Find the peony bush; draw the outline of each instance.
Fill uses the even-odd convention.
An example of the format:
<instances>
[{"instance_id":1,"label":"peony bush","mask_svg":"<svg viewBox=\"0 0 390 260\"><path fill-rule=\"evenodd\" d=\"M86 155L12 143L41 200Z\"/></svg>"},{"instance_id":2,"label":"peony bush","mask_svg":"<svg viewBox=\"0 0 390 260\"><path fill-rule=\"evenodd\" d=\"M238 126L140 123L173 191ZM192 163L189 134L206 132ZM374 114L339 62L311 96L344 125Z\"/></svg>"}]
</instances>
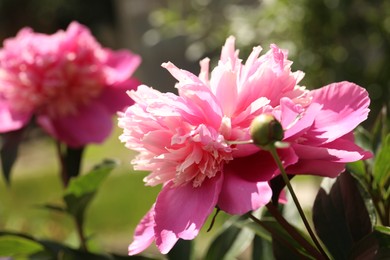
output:
<instances>
[{"instance_id":1,"label":"peony bush","mask_svg":"<svg viewBox=\"0 0 390 260\"><path fill-rule=\"evenodd\" d=\"M197 76L168 62L161 65L178 81L175 86L177 93L164 93L142 84L132 76L142 58L128 50L112 50L101 46L86 27L73 21L66 30L49 35L35 32L29 28L22 29L15 37L5 40L0 52L0 102L1 164L6 183L10 185L11 170L18 154L18 147L28 126L34 122L56 142L61 179L64 188L61 202L49 202L39 207L69 215L74 221L79 247L70 246L67 241L56 241L13 230L0 230L0 257L50 259L161 259L190 259L194 240L210 217L210 228L219 229L204 254L195 253L203 259L236 259L244 251L253 259L380 259L389 257L390 213L390 156L390 121L385 107L370 132L359 126L368 117L370 101L367 90L347 80L312 90L300 85L304 72L292 70L287 51L274 44L263 55L261 46L254 47L246 60L240 59L233 35L227 38L215 67L210 69L210 59L200 60L200 72ZM149 186L161 186L161 190L153 204L135 229L133 239L127 250L130 256L118 255L93 244L94 237L87 233L85 226L87 209L102 183L116 166L116 161L106 160L80 176L80 169L84 148L91 143L100 144L110 135L115 114L122 132L119 139L127 148L137 153L131 162L134 170L149 172L143 181ZM296 175L311 175L324 179L308 215L303 209L290 182ZM295 226L286 216L285 210L291 203L296 208L305 229ZM221 210L231 217L222 227L214 222ZM163 257L148 249L154 243Z\"/></svg>"},{"instance_id":2,"label":"peony bush","mask_svg":"<svg viewBox=\"0 0 390 260\"><path fill-rule=\"evenodd\" d=\"M287 58L287 51L271 44L271 50L259 57L261 47L255 47L244 64L240 59L234 45L235 38L229 37L223 47L218 65L209 73L209 59L202 60L199 76L180 69L169 63L162 64L178 81L176 85L179 95L169 93L165 94L143 85L127 93L136 103L119 116L119 126L125 130L120 139L128 148L140 152L132 162L135 169L152 172L145 178L146 185L162 184L163 187L152 208L141 221L135 232L134 242L129 246L129 254L135 254L141 252L154 241L162 253L167 253L179 239L194 239L215 207L230 214L239 215L258 209L271 201L272 191L269 182L281 173L268 150L261 149L254 144L244 144L251 139L250 130L251 122L261 115L270 114L282 125L284 132L283 141L289 145L277 151L287 174L306 174L335 177L343 171L346 163L371 158L371 153L354 144L352 130L367 118L369 102L368 93L361 87L349 82L334 83L311 92L298 84L304 75L301 71L291 72L291 62Z\"/></svg>"}]
</instances>

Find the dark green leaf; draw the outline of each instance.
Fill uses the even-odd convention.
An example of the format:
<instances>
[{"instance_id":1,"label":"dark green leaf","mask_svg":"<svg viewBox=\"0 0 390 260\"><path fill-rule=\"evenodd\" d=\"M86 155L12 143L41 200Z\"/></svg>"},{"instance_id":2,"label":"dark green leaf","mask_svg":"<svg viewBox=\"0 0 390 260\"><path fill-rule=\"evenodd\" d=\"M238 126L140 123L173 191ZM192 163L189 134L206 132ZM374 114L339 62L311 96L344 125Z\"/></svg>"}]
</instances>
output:
<instances>
[{"instance_id":1,"label":"dark green leaf","mask_svg":"<svg viewBox=\"0 0 390 260\"><path fill-rule=\"evenodd\" d=\"M10 132L2 134L1 136L2 142L0 151L1 163L3 175L7 183L9 184L12 167L14 164L17 158L18 151L19 145L21 142L23 138L24 129L20 129L20 130Z\"/></svg>"},{"instance_id":2,"label":"dark green leaf","mask_svg":"<svg viewBox=\"0 0 390 260\"><path fill-rule=\"evenodd\" d=\"M204 259L208 260L221 259L235 259L242 251L248 247L254 233L250 230L240 225L236 225L235 223L239 222L247 217L245 216L239 218L235 217L231 218L224 226L218 235L214 239L209 247Z\"/></svg>"},{"instance_id":3,"label":"dark green leaf","mask_svg":"<svg viewBox=\"0 0 390 260\"><path fill-rule=\"evenodd\" d=\"M348 173L342 173L337 179L328 193L322 188L319 191L314 202L313 211L313 221L318 235L326 246L335 259L345 259L350 253L354 244L372 232L372 224L364 201L361 196L355 179Z\"/></svg>"},{"instance_id":4,"label":"dark green leaf","mask_svg":"<svg viewBox=\"0 0 390 260\"><path fill-rule=\"evenodd\" d=\"M56 205L49 204L46 204L42 205L38 205L37 207L39 208L46 209L59 212L63 212L62 213L67 211L66 208Z\"/></svg>"},{"instance_id":5,"label":"dark green leaf","mask_svg":"<svg viewBox=\"0 0 390 260\"><path fill-rule=\"evenodd\" d=\"M386 226L376 226L374 229L374 233L379 242L380 247L385 248L389 248L390 250L390 227Z\"/></svg>"},{"instance_id":6,"label":"dark green leaf","mask_svg":"<svg viewBox=\"0 0 390 260\"><path fill-rule=\"evenodd\" d=\"M251 221L246 223L245 222L245 226L251 229L258 236L263 240L262 246L266 248L268 244L272 243L272 251L276 259L315 259L315 257L311 257L309 253L292 237L290 235L278 222L271 218L265 218L263 217L260 221L260 223L256 223ZM265 252L256 252L261 253L265 254Z\"/></svg>"},{"instance_id":7,"label":"dark green leaf","mask_svg":"<svg viewBox=\"0 0 390 260\"><path fill-rule=\"evenodd\" d=\"M270 260L274 259L273 254L273 250L272 243L269 241L259 236L255 236L253 240L253 246L252 255L252 259L266 259Z\"/></svg>"},{"instance_id":8,"label":"dark green leaf","mask_svg":"<svg viewBox=\"0 0 390 260\"><path fill-rule=\"evenodd\" d=\"M374 184L377 184L374 187L379 189L380 190L384 189L390 186L390 134L388 134L382 144L382 146L376 157L373 170L374 180Z\"/></svg>"},{"instance_id":9,"label":"dark green leaf","mask_svg":"<svg viewBox=\"0 0 390 260\"><path fill-rule=\"evenodd\" d=\"M116 166L116 162L107 160L97 166L91 171L85 175L83 175L73 178L70 182L65 192L64 199L67 207L67 211L78 219L82 220L85 210L93 198L95 194L102 182L114 168Z\"/></svg>"},{"instance_id":10,"label":"dark green leaf","mask_svg":"<svg viewBox=\"0 0 390 260\"><path fill-rule=\"evenodd\" d=\"M177 243L175 245L170 251L167 256L168 256L168 259L173 260L189 260L191 259L192 247L192 240L185 240L179 239Z\"/></svg>"}]
</instances>

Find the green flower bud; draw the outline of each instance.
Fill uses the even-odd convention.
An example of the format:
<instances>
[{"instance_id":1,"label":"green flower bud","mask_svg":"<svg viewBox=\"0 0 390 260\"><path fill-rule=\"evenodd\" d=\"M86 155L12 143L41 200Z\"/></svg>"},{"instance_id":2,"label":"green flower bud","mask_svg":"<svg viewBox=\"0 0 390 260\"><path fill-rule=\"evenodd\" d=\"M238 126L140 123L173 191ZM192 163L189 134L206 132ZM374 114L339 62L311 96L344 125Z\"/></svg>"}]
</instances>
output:
<instances>
[{"instance_id":1,"label":"green flower bud","mask_svg":"<svg viewBox=\"0 0 390 260\"><path fill-rule=\"evenodd\" d=\"M282 140L284 136L284 132L280 122L275 119L273 115L269 114L262 114L254 119L251 124L249 130L254 144L264 149L268 146Z\"/></svg>"}]
</instances>

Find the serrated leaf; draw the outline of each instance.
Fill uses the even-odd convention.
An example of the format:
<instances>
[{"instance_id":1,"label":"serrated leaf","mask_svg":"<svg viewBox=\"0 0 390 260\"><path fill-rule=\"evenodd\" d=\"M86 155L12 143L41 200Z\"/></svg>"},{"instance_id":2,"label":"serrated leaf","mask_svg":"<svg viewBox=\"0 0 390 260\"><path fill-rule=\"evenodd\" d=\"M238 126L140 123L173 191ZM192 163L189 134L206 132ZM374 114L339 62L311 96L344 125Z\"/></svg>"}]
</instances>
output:
<instances>
[{"instance_id":1,"label":"serrated leaf","mask_svg":"<svg viewBox=\"0 0 390 260\"><path fill-rule=\"evenodd\" d=\"M65 192L64 198L67 208L68 213L76 217L77 219L82 220L85 210L95 195L96 192L100 186L103 181L114 168L117 164L113 161L108 160L98 165L91 171L85 175L78 176L74 178L72 178Z\"/></svg>"},{"instance_id":2,"label":"serrated leaf","mask_svg":"<svg viewBox=\"0 0 390 260\"><path fill-rule=\"evenodd\" d=\"M388 134L385 139L376 157L373 169L374 184L376 184L376 189L377 187L380 191L381 190L390 186L390 134Z\"/></svg>"},{"instance_id":3,"label":"serrated leaf","mask_svg":"<svg viewBox=\"0 0 390 260\"><path fill-rule=\"evenodd\" d=\"M17 158L19 146L23 138L24 131L24 127L23 129L2 134L1 137L1 148L0 150L1 164L3 175L8 185L10 182L10 177L12 169L13 166Z\"/></svg>"},{"instance_id":4,"label":"serrated leaf","mask_svg":"<svg viewBox=\"0 0 390 260\"><path fill-rule=\"evenodd\" d=\"M343 173L336 180L329 192L326 192L324 188L320 189L314 202L313 209L313 221L318 235L326 246L335 259L346 259L355 244L364 237L372 232L372 224L364 202L357 187L355 179L349 173Z\"/></svg>"}]
</instances>

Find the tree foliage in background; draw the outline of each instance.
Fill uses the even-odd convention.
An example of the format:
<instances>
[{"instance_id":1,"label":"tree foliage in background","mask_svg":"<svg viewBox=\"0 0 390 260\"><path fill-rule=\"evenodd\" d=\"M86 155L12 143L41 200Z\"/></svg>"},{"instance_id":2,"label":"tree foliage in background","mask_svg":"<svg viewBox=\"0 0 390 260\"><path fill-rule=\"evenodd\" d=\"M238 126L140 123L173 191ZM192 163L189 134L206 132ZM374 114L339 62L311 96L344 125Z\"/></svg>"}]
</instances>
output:
<instances>
[{"instance_id":1,"label":"tree foliage in background","mask_svg":"<svg viewBox=\"0 0 390 260\"><path fill-rule=\"evenodd\" d=\"M187 39L188 46L186 54L187 59L197 60L201 57L216 55L225 38L231 34L237 37L237 45L248 54L251 50L247 46L261 45L266 50L271 42L290 50L290 57L295 61L294 68L307 72L303 84L311 88L316 88L335 81L348 80L363 86L368 90L373 101L373 114L377 114L382 106L389 100L390 78L387 73L390 69L390 3L386 1L373 1L351 0L343 1L335 0L313 1L307 0L287 1L263 0L239 0L219 1L199 0L185 1L169 0L165 7L152 12L149 18L152 28L144 34L144 41L156 44L160 41L184 35Z\"/></svg>"}]
</instances>

